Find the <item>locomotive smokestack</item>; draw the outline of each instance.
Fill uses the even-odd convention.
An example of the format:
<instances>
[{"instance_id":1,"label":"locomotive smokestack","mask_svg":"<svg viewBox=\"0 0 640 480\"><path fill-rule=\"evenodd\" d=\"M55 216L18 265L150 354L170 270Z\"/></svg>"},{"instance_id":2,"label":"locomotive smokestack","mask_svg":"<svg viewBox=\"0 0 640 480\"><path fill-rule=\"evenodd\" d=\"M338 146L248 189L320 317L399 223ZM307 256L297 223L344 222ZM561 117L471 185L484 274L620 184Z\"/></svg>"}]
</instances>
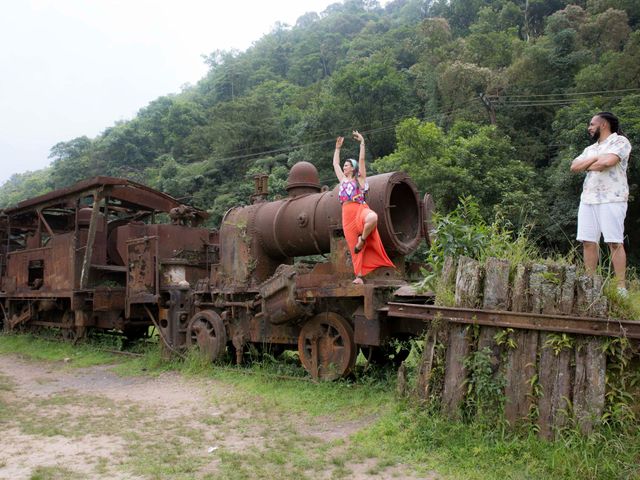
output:
<instances>
[{"instance_id":1,"label":"locomotive smokestack","mask_svg":"<svg viewBox=\"0 0 640 480\"><path fill-rule=\"evenodd\" d=\"M253 176L254 180L254 193L251 197L251 204L260 203L266 201L268 194L268 182L269 174L257 174Z\"/></svg>"}]
</instances>

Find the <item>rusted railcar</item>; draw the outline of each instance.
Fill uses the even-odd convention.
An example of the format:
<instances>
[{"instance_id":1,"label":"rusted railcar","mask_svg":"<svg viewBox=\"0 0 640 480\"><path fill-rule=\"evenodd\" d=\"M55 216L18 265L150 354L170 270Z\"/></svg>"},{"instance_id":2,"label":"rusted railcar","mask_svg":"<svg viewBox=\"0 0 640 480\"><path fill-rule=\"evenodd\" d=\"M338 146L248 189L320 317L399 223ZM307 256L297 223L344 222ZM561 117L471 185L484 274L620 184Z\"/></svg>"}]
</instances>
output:
<instances>
[{"instance_id":1,"label":"rusted railcar","mask_svg":"<svg viewBox=\"0 0 640 480\"><path fill-rule=\"evenodd\" d=\"M169 196L132 181L108 177L96 177L73 186L25 201L3 211L0 220L0 249L2 317L5 330L29 330L45 327L59 328L67 338L83 337L89 327L121 331L130 337L138 337L146 333L151 322L148 308L156 310L162 286L189 282L194 277L206 276L208 269L207 249L210 231L195 226L206 218L206 213L185 206ZM155 224L156 217L162 213L172 220L172 224L162 225ZM176 265L188 267L186 277L175 278Z\"/></svg>"},{"instance_id":2,"label":"rusted railcar","mask_svg":"<svg viewBox=\"0 0 640 480\"><path fill-rule=\"evenodd\" d=\"M214 361L230 348L240 362L247 345L280 349L297 349L303 366L316 378L331 379L346 375L353 369L359 348L376 359L389 340L420 332L422 322L386 317L386 301L403 299L398 293L406 283L405 258L425 239L430 207L428 194L422 201L413 182L406 174L398 172L369 177L371 192L368 203L379 215L378 227L383 243L397 268L378 269L367 276L365 285L354 285L352 263L341 226L341 210L336 191L321 186L316 168L308 162L299 162L289 173L286 198L267 202L267 176L256 178L256 190L248 205L231 208L223 218L219 231L199 227L206 213L181 204L169 196L127 180L101 177L24 202L5 211L2 220L3 250L2 294L5 330L46 326L58 327L71 338L82 336L88 328L115 329L136 338L155 325L166 352L181 352L194 345ZM171 224L157 223L158 213L170 216Z\"/></svg>"}]
</instances>

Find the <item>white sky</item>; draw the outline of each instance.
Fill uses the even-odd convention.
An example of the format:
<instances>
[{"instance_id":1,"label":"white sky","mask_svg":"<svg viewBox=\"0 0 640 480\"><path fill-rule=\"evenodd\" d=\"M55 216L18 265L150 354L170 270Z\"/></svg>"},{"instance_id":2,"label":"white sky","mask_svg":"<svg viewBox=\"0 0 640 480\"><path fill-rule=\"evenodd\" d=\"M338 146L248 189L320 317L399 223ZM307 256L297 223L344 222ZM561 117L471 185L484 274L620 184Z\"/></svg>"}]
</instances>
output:
<instances>
[{"instance_id":1,"label":"white sky","mask_svg":"<svg viewBox=\"0 0 640 480\"><path fill-rule=\"evenodd\" d=\"M159 96L180 92L182 85L196 83L207 71L201 55L233 48L244 50L271 30L278 21L293 25L298 17L309 11L321 12L335 0L3 0L0 13L0 185L13 174L43 168L49 164L49 149L57 143L85 135L93 138L117 121L132 119L138 110Z\"/></svg>"}]
</instances>

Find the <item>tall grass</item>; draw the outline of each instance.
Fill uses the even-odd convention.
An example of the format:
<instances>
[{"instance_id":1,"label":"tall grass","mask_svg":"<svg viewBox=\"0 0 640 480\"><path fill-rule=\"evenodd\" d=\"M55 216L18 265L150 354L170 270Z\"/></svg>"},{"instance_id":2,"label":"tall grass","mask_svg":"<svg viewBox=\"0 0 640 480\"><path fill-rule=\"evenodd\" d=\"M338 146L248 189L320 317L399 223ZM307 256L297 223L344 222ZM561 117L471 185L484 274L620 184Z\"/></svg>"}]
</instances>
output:
<instances>
[{"instance_id":1,"label":"tall grass","mask_svg":"<svg viewBox=\"0 0 640 480\"><path fill-rule=\"evenodd\" d=\"M463 197L455 210L446 215L434 214L434 229L432 233L432 244L426 259L428 267L424 279L417 285L422 289L438 290L438 284L446 257L456 258L463 256L470 257L482 262L491 257L499 258L509 261L513 269L519 264L529 262L540 257L540 252L529 236L530 228L525 228L515 232L509 224L499 219L490 224L485 221L481 215L479 205L472 197Z\"/></svg>"},{"instance_id":2,"label":"tall grass","mask_svg":"<svg viewBox=\"0 0 640 480\"><path fill-rule=\"evenodd\" d=\"M539 439L533 431L516 434L503 429L485 424L452 422L434 413L399 404L396 409L373 426L359 433L354 440L359 450L373 453L389 462L408 462L422 467L425 471L435 470L446 478L457 478L485 480L524 479L565 479L569 480L598 479L640 479L640 431L622 432L606 428L587 438L572 431L564 433L557 442L549 442Z\"/></svg>"},{"instance_id":3,"label":"tall grass","mask_svg":"<svg viewBox=\"0 0 640 480\"><path fill-rule=\"evenodd\" d=\"M562 265L576 265L578 273L584 273L581 255L577 246L562 254L555 252L541 252L533 238L533 226L526 226L516 230L508 223L499 218L492 223L487 223L481 215L479 205L472 197L463 197L455 210L446 215L435 214L431 248L426 256L427 269L423 271L424 277L417 285L419 289L434 291L437 303L443 305L452 305L454 296L451 285L446 285L441 281L444 263L447 256L456 259L461 256L467 256L484 263L488 258L493 257L509 261L513 275L518 265L523 264L540 263ZM628 268L627 275L628 296L624 297L618 293L617 286L608 258L608 252L603 252L601 257L604 261L597 272L605 278L603 295L608 299L610 317L636 320L640 320L640 278L634 268Z\"/></svg>"}]
</instances>

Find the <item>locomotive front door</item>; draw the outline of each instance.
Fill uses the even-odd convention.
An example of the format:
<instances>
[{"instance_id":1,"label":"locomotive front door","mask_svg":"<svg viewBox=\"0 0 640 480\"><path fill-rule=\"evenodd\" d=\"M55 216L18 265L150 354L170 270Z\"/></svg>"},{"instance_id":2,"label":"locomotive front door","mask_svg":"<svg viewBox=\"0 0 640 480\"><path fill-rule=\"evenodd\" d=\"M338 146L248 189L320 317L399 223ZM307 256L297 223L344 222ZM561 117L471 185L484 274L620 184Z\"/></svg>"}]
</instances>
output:
<instances>
[{"instance_id":1,"label":"locomotive front door","mask_svg":"<svg viewBox=\"0 0 640 480\"><path fill-rule=\"evenodd\" d=\"M128 273L127 277L126 298L126 316L129 317L130 307L133 304L146 303L157 303L159 292L158 236L140 238L127 241L127 269Z\"/></svg>"}]
</instances>

